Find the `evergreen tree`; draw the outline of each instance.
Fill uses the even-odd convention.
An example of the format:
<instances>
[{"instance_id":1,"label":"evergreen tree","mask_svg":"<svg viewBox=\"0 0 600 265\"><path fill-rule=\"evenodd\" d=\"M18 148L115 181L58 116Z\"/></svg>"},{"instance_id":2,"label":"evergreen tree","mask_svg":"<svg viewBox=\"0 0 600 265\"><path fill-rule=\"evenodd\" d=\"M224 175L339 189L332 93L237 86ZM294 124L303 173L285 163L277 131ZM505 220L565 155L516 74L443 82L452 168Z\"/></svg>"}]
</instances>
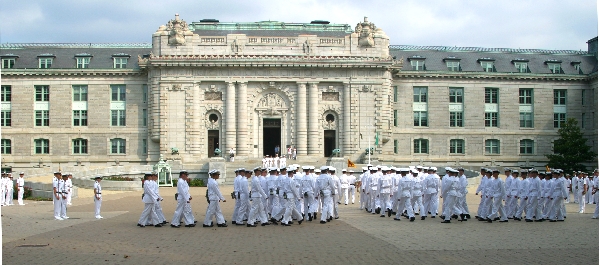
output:
<instances>
[{"instance_id":1,"label":"evergreen tree","mask_svg":"<svg viewBox=\"0 0 600 265\"><path fill-rule=\"evenodd\" d=\"M565 170L565 172L578 171L586 171L586 166L582 164L582 163L591 161L596 158L596 154L591 150L591 146L587 145L587 139L584 138L579 126L577 120L573 118L569 118L566 122L562 123L561 127L558 131L560 138L554 141L554 154L550 154L544 155L549 159L548 166L552 168L559 168Z\"/></svg>"}]
</instances>

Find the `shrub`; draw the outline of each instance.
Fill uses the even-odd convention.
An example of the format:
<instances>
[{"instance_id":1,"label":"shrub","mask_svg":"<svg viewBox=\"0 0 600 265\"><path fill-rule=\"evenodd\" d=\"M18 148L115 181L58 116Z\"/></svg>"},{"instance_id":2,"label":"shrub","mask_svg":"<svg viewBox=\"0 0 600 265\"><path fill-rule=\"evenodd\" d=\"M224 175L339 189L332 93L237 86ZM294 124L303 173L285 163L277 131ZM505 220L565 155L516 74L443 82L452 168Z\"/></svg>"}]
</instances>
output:
<instances>
[{"instance_id":1,"label":"shrub","mask_svg":"<svg viewBox=\"0 0 600 265\"><path fill-rule=\"evenodd\" d=\"M103 180L116 181L135 181L138 179L136 178L130 177L116 176L112 176L110 177L104 177Z\"/></svg>"},{"instance_id":2,"label":"shrub","mask_svg":"<svg viewBox=\"0 0 600 265\"><path fill-rule=\"evenodd\" d=\"M23 199L28 198L32 196L32 189L30 187L24 186L24 190ZM13 189L13 199L18 199L18 192L17 188L19 188L15 185Z\"/></svg>"},{"instance_id":3,"label":"shrub","mask_svg":"<svg viewBox=\"0 0 600 265\"><path fill-rule=\"evenodd\" d=\"M188 186L195 187L205 187L205 183L204 183L203 179L195 178L191 179L190 180L190 185Z\"/></svg>"}]
</instances>

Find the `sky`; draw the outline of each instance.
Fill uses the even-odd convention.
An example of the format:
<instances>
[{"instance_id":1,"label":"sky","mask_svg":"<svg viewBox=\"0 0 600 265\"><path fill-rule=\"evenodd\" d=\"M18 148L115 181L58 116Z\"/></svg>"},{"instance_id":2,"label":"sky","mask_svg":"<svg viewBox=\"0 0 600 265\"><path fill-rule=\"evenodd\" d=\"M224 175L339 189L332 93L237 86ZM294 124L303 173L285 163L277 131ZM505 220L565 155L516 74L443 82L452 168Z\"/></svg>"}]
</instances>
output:
<instances>
[{"instance_id":1,"label":"sky","mask_svg":"<svg viewBox=\"0 0 600 265\"><path fill-rule=\"evenodd\" d=\"M160 25L164 25L178 13L182 19L189 23L206 18L218 19L222 22L254 22L266 20L299 23L307 23L313 20L325 20L338 24L350 24L352 28L366 16L389 36L391 45L453 46L464 47L557 49L576 50L587 50L586 41L598 35L598 9L596 0L503 0L499 1L483 0L328 0L236 0L232 1L222 0L213 1L197 0L191 1L173 0L0 0L0 43L150 43L152 35Z\"/></svg>"}]
</instances>

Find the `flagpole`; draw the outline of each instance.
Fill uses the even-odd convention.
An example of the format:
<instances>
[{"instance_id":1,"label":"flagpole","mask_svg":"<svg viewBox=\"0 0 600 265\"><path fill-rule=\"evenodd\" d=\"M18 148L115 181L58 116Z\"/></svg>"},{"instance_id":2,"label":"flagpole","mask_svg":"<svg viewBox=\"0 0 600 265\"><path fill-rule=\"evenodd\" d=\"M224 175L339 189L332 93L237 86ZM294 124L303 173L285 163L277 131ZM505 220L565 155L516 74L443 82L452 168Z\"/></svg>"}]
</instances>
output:
<instances>
[{"instance_id":1,"label":"flagpole","mask_svg":"<svg viewBox=\"0 0 600 265\"><path fill-rule=\"evenodd\" d=\"M369 117L369 131L368 140L369 138L368 144L369 142L368 151L368 164L371 164L371 145L370 141L371 125L371 119Z\"/></svg>"}]
</instances>

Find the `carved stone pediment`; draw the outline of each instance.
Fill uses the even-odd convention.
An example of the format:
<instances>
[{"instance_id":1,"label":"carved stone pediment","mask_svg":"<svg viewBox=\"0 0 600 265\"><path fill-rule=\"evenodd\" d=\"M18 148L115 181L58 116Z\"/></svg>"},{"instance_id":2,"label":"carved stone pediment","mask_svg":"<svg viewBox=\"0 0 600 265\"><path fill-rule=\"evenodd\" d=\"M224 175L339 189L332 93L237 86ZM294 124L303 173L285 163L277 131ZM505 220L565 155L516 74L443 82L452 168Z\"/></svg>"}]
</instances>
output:
<instances>
[{"instance_id":1,"label":"carved stone pediment","mask_svg":"<svg viewBox=\"0 0 600 265\"><path fill-rule=\"evenodd\" d=\"M170 20L167 24L166 29L169 33L168 42L169 45L184 45L186 42L185 37L185 33L189 31L188 26L188 25L185 21L180 19L178 14L176 14L174 19Z\"/></svg>"},{"instance_id":2,"label":"carved stone pediment","mask_svg":"<svg viewBox=\"0 0 600 265\"><path fill-rule=\"evenodd\" d=\"M222 99L222 92L205 92L204 95L204 100L214 100L221 101Z\"/></svg>"},{"instance_id":3,"label":"carved stone pediment","mask_svg":"<svg viewBox=\"0 0 600 265\"><path fill-rule=\"evenodd\" d=\"M339 92L322 92L322 100L325 101L339 101Z\"/></svg>"},{"instance_id":4,"label":"carved stone pediment","mask_svg":"<svg viewBox=\"0 0 600 265\"><path fill-rule=\"evenodd\" d=\"M360 47L372 47L375 45L374 40L374 34L377 29L373 22L369 22L367 17L364 17L364 21L362 23L358 23L355 29L355 33L359 34L359 39L358 43Z\"/></svg>"}]
</instances>

